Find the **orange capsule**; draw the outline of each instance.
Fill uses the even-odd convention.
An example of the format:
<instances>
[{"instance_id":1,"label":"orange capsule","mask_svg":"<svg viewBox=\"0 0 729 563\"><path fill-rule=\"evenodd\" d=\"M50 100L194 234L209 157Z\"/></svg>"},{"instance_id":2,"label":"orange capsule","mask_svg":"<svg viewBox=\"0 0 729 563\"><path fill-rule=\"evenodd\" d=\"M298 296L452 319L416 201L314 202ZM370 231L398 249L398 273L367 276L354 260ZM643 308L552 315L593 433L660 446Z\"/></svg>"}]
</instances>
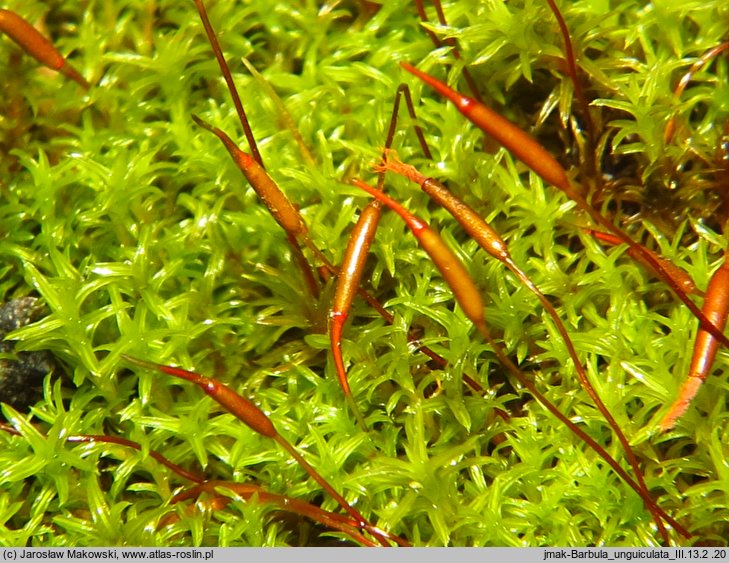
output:
<instances>
[{"instance_id":1,"label":"orange capsule","mask_svg":"<svg viewBox=\"0 0 729 563\"><path fill-rule=\"evenodd\" d=\"M367 426L355 402L349 385L342 355L341 342L343 328L353 301L358 289L358 284L380 217L380 203L368 205L362 212L349 239L340 270L332 308L329 315L329 329L332 353L339 381L345 395L361 427L366 430Z\"/></svg>"},{"instance_id":2,"label":"orange capsule","mask_svg":"<svg viewBox=\"0 0 729 563\"><path fill-rule=\"evenodd\" d=\"M638 470L636 483L607 451L567 417L537 389L533 382L516 366L506 354L502 345L495 341L488 330L483 313L483 304L480 294L470 276L458 259L437 234L427 225L385 194L359 180L353 180L355 185L374 196L400 215L431 258L452 290L457 301L494 351L499 359L530 393L561 421L603 458L641 497L652 514L663 536L667 537L662 518L683 535L691 535L655 504L647 490L642 474Z\"/></svg>"},{"instance_id":3,"label":"orange capsule","mask_svg":"<svg viewBox=\"0 0 729 563\"><path fill-rule=\"evenodd\" d=\"M162 372L194 383L223 407L256 432L270 438L276 437L278 433L269 418L251 401L241 396L227 386L214 379L208 378L202 375L179 368L157 364L124 355L124 359L141 367Z\"/></svg>"},{"instance_id":4,"label":"orange capsule","mask_svg":"<svg viewBox=\"0 0 729 563\"><path fill-rule=\"evenodd\" d=\"M627 251L632 258L640 262L645 266L658 275L660 275L655 269L650 261L646 260L644 256L646 254L650 255L657 262L661 264L667 274L688 294L704 295L696 286L689 274L668 260L658 255L648 248L636 243L636 246L629 247ZM623 240L613 234L591 229L582 229L600 241L613 245L623 244ZM643 249L642 253L638 250L639 247Z\"/></svg>"},{"instance_id":5,"label":"orange capsule","mask_svg":"<svg viewBox=\"0 0 729 563\"><path fill-rule=\"evenodd\" d=\"M179 368L153 363L126 355L121 355L125 360L143 368L157 371L189 381L196 385L237 418L256 432L275 441L288 452L305 471L346 511L358 522L360 526L367 529L377 529L370 523L338 493L320 473L304 459L288 440L279 434L269 417L250 400L240 395L224 384L212 378L206 377L200 374ZM383 545L387 545L385 539L377 538Z\"/></svg>"},{"instance_id":6,"label":"orange capsule","mask_svg":"<svg viewBox=\"0 0 729 563\"><path fill-rule=\"evenodd\" d=\"M443 207L455 218L467 233L486 251L512 271L520 280L540 301L554 322L561 336L576 370L582 386L588 393L617 436L637 476L638 483L647 496L648 492L636 457L624 433L600 397L589 379L565 326L552 304L527 275L513 260L506 244L503 240L485 220L468 205L453 194L442 184L433 178L427 178L416 169L399 161L394 151L390 151L384 168L403 175L420 186L422 190Z\"/></svg>"},{"instance_id":7,"label":"orange capsule","mask_svg":"<svg viewBox=\"0 0 729 563\"><path fill-rule=\"evenodd\" d=\"M406 63L401 63L402 67L425 82L453 103L465 117L485 132L493 137L546 181L560 189L594 220L612 232L637 252L641 254L654 270L660 274L679 298L699 320L703 329L707 330L724 345L729 347L729 339L710 322L660 262L656 261L654 257L644 252L643 248L631 240L627 235L604 218L574 189L564 169L549 152L530 135L496 112L473 99L459 93L438 80Z\"/></svg>"},{"instance_id":8,"label":"orange capsule","mask_svg":"<svg viewBox=\"0 0 729 563\"><path fill-rule=\"evenodd\" d=\"M4 9L0 9L0 30L8 36L26 52L42 64L65 75L79 84L85 89L90 89L90 84L65 59L56 49L53 44L24 19L14 12Z\"/></svg>"},{"instance_id":9,"label":"orange capsule","mask_svg":"<svg viewBox=\"0 0 729 563\"><path fill-rule=\"evenodd\" d=\"M412 232L422 247L428 254L453 292L456 299L466 315L476 326L484 325L485 321L483 312L484 304L480 294L470 275L461 262L435 231L393 199L381 192L359 180L353 180L356 186L366 191L400 215Z\"/></svg>"},{"instance_id":10,"label":"orange capsule","mask_svg":"<svg viewBox=\"0 0 729 563\"><path fill-rule=\"evenodd\" d=\"M453 103L460 112L475 125L490 135L549 183L565 191L573 191L565 170L547 150L535 139L516 125L493 110L474 99L464 95L449 87L444 83L406 63L400 62L402 67L419 78Z\"/></svg>"},{"instance_id":11,"label":"orange capsule","mask_svg":"<svg viewBox=\"0 0 729 563\"><path fill-rule=\"evenodd\" d=\"M710 374L720 343L708 332L700 328L697 334L688 376L681 388L677 398L667 413L659 424L659 428L664 431L673 428L677 420L685 413L700 387ZM729 261L725 255L724 263L712 276L706 291L704 304L702 310L710 321L722 331L726 327L729 310Z\"/></svg>"},{"instance_id":12,"label":"orange capsule","mask_svg":"<svg viewBox=\"0 0 729 563\"><path fill-rule=\"evenodd\" d=\"M191 118L199 125L217 136L226 148L236 164L269 210L272 215L286 233L296 236L302 236L307 233L307 229L299 212L264 169L257 161L238 147L227 134L220 129L211 125L194 114Z\"/></svg>"}]
</instances>

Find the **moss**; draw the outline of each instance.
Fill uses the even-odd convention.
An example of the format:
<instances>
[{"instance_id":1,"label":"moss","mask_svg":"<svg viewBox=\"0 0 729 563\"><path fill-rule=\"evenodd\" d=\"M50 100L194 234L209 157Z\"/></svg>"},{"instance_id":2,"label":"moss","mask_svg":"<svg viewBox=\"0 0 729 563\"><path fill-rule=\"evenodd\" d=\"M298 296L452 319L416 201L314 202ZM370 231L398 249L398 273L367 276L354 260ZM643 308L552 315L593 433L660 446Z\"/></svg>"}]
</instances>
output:
<instances>
[{"instance_id":1,"label":"moss","mask_svg":"<svg viewBox=\"0 0 729 563\"><path fill-rule=\"evenodd\" d=\"M9 6L38 23L95 87L85 94L76 84L40 68L4 41L0 81L8 87L0 130L4 155L0 177L0 303L24 296L41 297L50 314L12 334L18 351L49 350L65 375L46 378L42 399L26 414L2 407L19 437L0 432L0 542L9 545L273 545L328 542L341 537L301 518L282 517L271 505L237 500L216 512L169 504L172 493L188 483L148 456L150 448L209 478L241 481L335 510L337 506L279 447L249 430L191 385L125 365L120 354L184 366L219 378L256 401L330 482L379 526L421 545L653 545L661 540L641 499L584 444L512 382L457 307L447 286L396 216L384 214L368 267L371 286L396 317L391 327L358 301L343 344L355 398L374 431L359 431L337 385L325 334L331 281L318 301L309 297L282 233L214 137L196 126L188 116L194 112L242 141L235 113L191 3L121 1L48 7L41 2L10 2ZM566 198L488 142L449 105L401 71L397 61L411 61L461 87L461 67L448 48L434 49L409 2L388 2L371 15L358 3L214 3L209 11L238 84L266 165L307 220L313 241L337 264L341 259L350 227L367 199L345 180L368 172L384 141L395 88L408 81L436 163L425 162L410 128L401 125L394 142L403 159L448 182L504 235L515 259L557 306L597 389L634 446L658 505L696 534L692 541L726 545L729 511L726 353L720 352L714 372L675 431L661 436L655 427L686 373L697 322L672 294L620 248L603 248L578 228L589 222ZM690 272L702 289L723 257L716 154L729 113L725 56L701 70L678 101L671 91L695 59L727 37L725 2L644 4L580 0L562 5L576 47L593 114L597 155L585 154L570 83L561 70L562 41L552 15L542 2L445 3L449 27L431 26L440 37L454 37L489 103L538 136L584 184L586 192L610 219ZM498 264L478 251L446 213L394 177L387 190L433 224L464 258L488 301L487 321L547 396L627 467L622 450L576 378L563 343L535 298ZM239 62L245 56L278 93L315 160L309 164L273 102ZM434 370L407 342L406 329L421 326L423 342L448 359L451 367ZM141 443L142 452L113 444L67 444L69 434L110 434ZM463 389L464 374L488 387L483 400ZM663 124L677 113L679 128L670 144L662 141ZM586 177L590 158L603 174ZM497 407L512 415L507 422L495 414Z\"/></svg>"}]
</instances>

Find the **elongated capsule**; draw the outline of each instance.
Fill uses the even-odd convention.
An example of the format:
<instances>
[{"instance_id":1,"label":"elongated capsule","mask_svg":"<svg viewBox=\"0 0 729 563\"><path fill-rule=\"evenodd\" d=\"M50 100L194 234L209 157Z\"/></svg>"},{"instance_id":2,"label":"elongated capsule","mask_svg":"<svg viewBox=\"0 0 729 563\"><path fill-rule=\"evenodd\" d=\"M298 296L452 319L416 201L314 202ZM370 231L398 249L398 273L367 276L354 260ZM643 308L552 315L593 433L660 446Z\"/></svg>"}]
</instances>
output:
<instances>
[{"instance_id":1,"label":"elongated capsule","mask_svg":"<svg viewBox=\"0 0 729 563\"><path fill-rule=\"evenodd\" d=\"M521 281L539 300L554 322L561 336L576 370L581 383L609 424L618 438L635 473L639 487L648 497L648 491L637 459L624 433L604 403L589 379L565 326L552 304L527 275L513 260L505 242L478 213L452 193L442 184L434 178L427 178L415 168L400 161L392 150L388 155L385 167L406 177L420 186L422 190L449 212L472 238L485 250L512 271ZM479 329L489 342L491 336L480 326ZM494 347L497 343L490 342Z\"/></svg>"},{"instance_id":2,"label":"elongated capsule","mask_svg":"<svg viewBox=\"0 0 729 563\"><path fill-rule=\"evenodd\" d=\"M380 209L382 205L378 202L373 202L364 209L350 236L339 273L337 286L329 318L330 325L329 329L332 353L339 382L351 407L361 427L367 429L364 419L356 405L349 385L342 355L341 342L343 328L353 301L358 289L358 285L381 214Z\"/></svg>"},{"instance_id":3,"label":"elongated capsule","mask_svg":"<svg viewBox=\"0 0 729 563\"><path fill-rule=\"evenodd\" d=\"M376 228L376 224L379 220L381 203L376 200L365 208L353 230L342 265L339 283L342 287L338 286L330 316L330 334L334 358L340 380L346 380L346 372L341 355L341 334L353 297L352 292L362 291L358 287L359 281ZM447 365L446 360L426 347L418 345L419 350L441 366ZM471 389L477 393L483 392L483 387L475 380L464 373L463 380ZM396 152L390 149L385 149L385 164L382 169L392 169L389 162L396 158ZM379 304L370 303L386 320L389 324L393 324L393 318L386 310L374 306ZM409 341L416 343L416 338L408 335ZM356 273L356 277L351 274Z\"/></svg>"},{"instance_id":4,"label":"elongated capsule","mask_svg":"<svg viewBox=\"0 0 729 563\"><path fill-rule=\"evenodd\" d=\"M350 236L339 272L339 279L330 314L330 318L333 328L339 327L339 331L346 320L347 315L358 289L357 281L367 258L380 216L380 203L374 202L364 209Z\"/></svg>"},{"instance_id":5,"label":"elongated capsule","mask_svg":"<svg viewBox=\"0 0 729 563\"><path fill-rule=\"evenodd\" d=\"M241 396L230 388L222 383L202 375L179 368L157 364L124 355L124 359L143 368L157 371L192 382L227 410L256 432L270 438L276 438L278 434L270 419L250 400Z\"/></svg>"},{"instance_id":6,"label":"elongated capsule","mask_svg":"<svg viewBox=\"0 0 729 563\"><path fill-rule=\"evenodd\" d=\"M217 136L226 148L233 160L261 199L273 217L285 232L292 250L294 259L302 273L306 285L310 293L315 299L319 297L319 286L299 243L299 236L319 255L321 254L308 237L308 230L299 212L266 171L257 159L239 149L229 136L219 128L215 127L193 114L192 118L199 125Z\"/></svg>"},{"instance_id":7,"label":"elongated capsule","mask_svg":"<svg viewBox=\"0 0 729 563\"><path fill-rule=\"evenodd\" d=\"M503 263L517 275L520 279L539 299L554 321L563 339L583 386L615 432L636 474L635 489L645 501L654 518L662 535L667 539L667 533L661 521L662 514L652 503L645 481L636 457L626 437L588 378L565 327L551 303L511 258L506 245L496 232L472 209L450 192L435 179L427 178L413 167L400 162L393 150L389 152L383 168L399 173L416 183L432 198L449 211L469 234L488 252ZM533 385L505 353L502 346L491 337L485 322L473 321L484 338L492 347L502 363L552 412L563 422L567 420L555 406L537 392ZM612 466L614 461L604 450L596 449ZM568 424L576 433L576 428Z\"/></svg>"},{"instance_id":8,"label":"elongated capsule","mask_svg":"<svg viewBox=\"0 0 729 563\"><path fill-rule=\"evenodd\" d=\"M275 428L269 417L251 401L241 396L224 384L214 379L206 377L200 374L179 368L154 363L122 354L125 360L146 369L157 371L189 381L199 387L207 394L232 414L257 433L272 439L287 451L307 473L331 495L343 509L349 513L363 527L374 527L335 490L298 452ZM383 545L387 545L383 538L377 538Z\"/></svg>"},{"instance_id":9,"label":"elongated capsule","mask_svg":"<svg viewBox=\"0 0 729 563\"><path fill-rule=\"evenodd\" d=\"M349 387L341 349L341 335L355 296L358 292L389 324L393 324L393 317L382 307L380 303L360 287L360 282L371 243L374 238L381 214L382 204L375 200L363 210L350 236L341 267L337 275L336 291L330 313L329 331L332 351L338 378L345 394L361 425L366 429L363 419L356 406ZM400 84L396 92L383 154L383 163L395 134L401 101L403 97L410 117L415 121L416 115L408 85ZM424 154L428 159L432 156L420 126L415 124L414 129ZM445 360L427 348L418 346L421 351L436 361L444 362ZM382 188L384 173L379 178L378 189ZM416 340L410 333L407 338L412 342ZM471 378L463 379L472 382Z\"/></svg>"},{"instance_id":10,"label":"elongated capsule","mask_svg":"<svg viewBox=\"0 0 729 563\"><path fill-rule=\"evenodd\" d=\"M252 157L240 149L224 131L211 125L194 114L191 118L199 125L217 136L226 148L236 164L269 210L272 215L286 233L296 236L305 236L308 230L301 216L298 211L260 164Z\"/></svg>"},{"instance_id":11,"label":"elongated capsule","mask_svg":"<svg viewBox=\"0 0 729 563\"><path fill-rule=\"evenodd\" d=\"M406 70L419 78L453 103L464 116L475 125L491 136L522 161L547 182L567 192L573 192L565 170L547 150L535 139L516 125L493 110L473 99L454 90L442 82L402 61L401 66Z\"/></svg>"},{"instance_id":12,"label":"elongated capsule","mask_svg":"<svg viewBox=\"0 0 729 563\"><path fill-rule=\"evenodd\" d=\"M376 167L374 171L389 170L401 175L420 186L423 192L449 212L461 225L468 234L485 250L499 261L508 262L512 261L507 245L491 226L468 205L453 194L441 183L433 178L426 177L415 168L400 161L395 151L389 150L387 154L386 164L381 167Z\"/></svg>"},{"instance_id":13,"label":"elongated capsule","mask_svg":"<svg viewBox=\"0 0 729 563\"><path fill-rule=\"evenodd\" d=\"M696 286L693 280L687 272L673 264L672 262L660 256L648 248L643 246L643 252L639 251L640 246L636 244L634 247L628 247L627 252L632 258L640 262L646 267L657 275L660 275L653 266L651 262L645 259L644 254L648 254L664 268L666 274L669 275L687 294L704 295ZM612 233L608 233L591 229L582 229L586 232L602 242L613 245L617 245L624 244L624 241Z\"/></svg>"},{"instance_id":14,"label":"elongated capsule","mask_svg":"<svg viewBox=\"0 0 729 563\"><path fill-rule=\"evenodd\" d=\"M406 63L401 63L401 66L425 82L454 103L463 115L486 133L492 136L545 180L560 189L582 209L588 213L592 219L621 238L624 242L641 254L645 259L664 279L680 299L700 321L702 328L709 331L724 345L729 347L729 339L716 327L711 324L680 286L654 257L644 252L641 246L636 244L624 233L599 214L579 193L571 184L564 169L533 137L520 129L513 123L482 104L452 89L445 84Z\"/></svg>"},{"instance_id":15,"label":"elongated capsule","mask_svg":"<svg viewBox=\"0 0 729 563\"><path fill-rule=\"evenodd\" d=\"M42 64L58 72L75 81L85 89L90 89L90 84L65 59L56 49L53 44L24 19L14 12L4 9L0 9L0 30L21 47L26 52Z\"/></svg>"},{"instance_id":16,"label":"elongated capsule","mask_svg":"<svg viewBox=\"0 0 729 563\"><path fill-rule=\"evenodd\" d=\"M475 325L480 326L484 325L484 304L479 291L465 267L435 231L393 199L381 192L359 180L353 180L354 184L358 187L369 193L396 212L402 218L413 233L422 247L428 254L453 292L456 299L466 315Z\"/></svg>"},{"instance_id":17,"label":"elongated capsule","mask_svg":"<svg viewBox=\"0 0 729 563\"><path fill-rule=\"evenodd\" d=\"M659 428L664 431L673 428L677 420L685 413L700 387L710 374L720 343L708 332L700 328L697 334L688 376L679 392L678 397L660 423ZM706 291L704 304L702 310L710 321L722 331L726 327L729 310L729 261L725 255L724 264L713 274Z\"/></svg>"}]
</instances>

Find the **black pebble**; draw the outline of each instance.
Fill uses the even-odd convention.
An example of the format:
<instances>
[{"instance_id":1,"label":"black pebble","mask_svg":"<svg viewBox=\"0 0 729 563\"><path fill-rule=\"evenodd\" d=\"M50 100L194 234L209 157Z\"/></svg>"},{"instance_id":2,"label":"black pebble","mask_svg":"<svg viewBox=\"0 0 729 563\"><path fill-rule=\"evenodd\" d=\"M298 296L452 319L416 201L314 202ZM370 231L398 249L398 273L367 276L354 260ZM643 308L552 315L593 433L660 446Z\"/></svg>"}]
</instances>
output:
<instances>
[{"instance_id":1,"label":"black pebble","mask_svg":"<svg viewBox=\"0 0 729 563\"><path fill-rule=\"evenodd\" d=\"M39 319L42 315L44 309L37 298L27 297L10 301L0 306L0 402L8 403L17 410L26 412L28 407L40 399L43 380L46 374L54 370L56 366L53 356L47 351L24 352L14 353L15 342L11 340L5 340L5 336L13 330L27 325Z\"/></svg>"}]
</instances>

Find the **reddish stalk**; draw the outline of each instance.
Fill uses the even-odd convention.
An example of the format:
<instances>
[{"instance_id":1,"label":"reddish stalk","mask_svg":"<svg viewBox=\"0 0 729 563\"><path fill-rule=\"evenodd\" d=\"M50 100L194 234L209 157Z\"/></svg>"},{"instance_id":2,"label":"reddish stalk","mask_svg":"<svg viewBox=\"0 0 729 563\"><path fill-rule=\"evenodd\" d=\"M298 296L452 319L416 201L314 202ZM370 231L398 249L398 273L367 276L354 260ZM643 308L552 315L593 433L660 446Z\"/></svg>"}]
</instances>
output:
<instances>
[{"instance_id":1,"label":"reddish stalk","mask_svg":"<svg viewBox=\"0 0 729 563\"><path fill-rule=\"evenodd\" d=\"M284 510L298 514L320 523L332 529L343 532L362 545L369 547L376 547L380 545L365 537L360 531L357 522L341 515L327 511L305 502L286 496L268 492L256 485L215 480L211 480L191 487L175 495L171 500L172 504L198 498L204 492L212 497L208 502L212 509L219 510L225 508L233 499L219 494L216 489L223 488L228 489L243 499L247 501L257 498L260 502L273 504ZM383 536L402 545L410 545L402 539L383 532Z\"/></svg>"},{"instance_id":2,"label":"reddish stalk","mask_svg":"<svg viewBox=\"0 0 729 563\"><path fill-rule=\"evenodd\" d=\"M474 324L485 340L494 350L499 359L517 379L524 386L553 414L603 458L640 496L653 516L665 542L669 541L668 534L661 519L665 520L685 537L691 537L687 531L655 504L649 494L643 481L641 472L637 470L638 482L634 481L605 450L558 410L556 406L547 399L515 364L510 360L501 344L495 341L488 330L483 312L484 306L479 292L467 271L457 257L431 228L390 197L359 180L355 180L354 184L378 199L400 215L417 239L420 245L428 254L453 292L455 298L466 315ZM617 425L608 410L607 411L608 420ZM626 453L630 459L632 452L628 444ZM618 430L617 435L627 442L622 432ZM601 403L599 397L594 396L592 400ZM637 461L632 454L633 460L637 468ZM588 394L591 387L588 380Z\"/></svg>"},{"instance_id":3,"label":"reddish stalk","mask_svg":"<svg viewBox=\"0 0 729 563\"><path fill-rule=\"evenodd\" d=\"M581 384L608 423L620 442L644 495L650 496L637 459L624 433L599 395L589 379L572 341L560 317L551 303L526 274L513 260L506 244L484 219L469 206L453 194L442 184L433 178L427 178L416 169L399 161L396 154L391 150L386 167L419 185L421 189L453 216L467 233L488 253L499 261L517 276L520 281L537 297L555 324L566 347ZM654 514L656 522L665 538L668 539L659 516Z\"/></svg>"},{"instance_id":4,"label":"reddish stalk","mask_svg":"<svg viewBox=\"0 0 729 563\"><path fill-rule=\"evenodd\" d=\"M231 490L248 501L256 497L260 502L274 504L285 510L301 515L335 530L341 531L347 534L354 540L368 547L374 547L378 545L362 535L357 521L345 516L330 512L305 502L289 497L267 492L257 485L214 480L207 480L198 474L187 471L155 450L150 450L148 455L186 480L192 481L195 485L175 494L170 502L174 504L198 497L203 492L214 496L212 505L217 509L222 509L230 502L231 498L219 496L216 492L216 487L222 487ZM104 435L72 435L65 438L65 442L78 443L109 443L131 448L140 451L144 450L139 443L119 437ZM407 541L378 528L372 527L384 538L402 546L411 546ZM20 437L20 432L8 424L0 423L0 430Z\"/></svg>"},{"instance_id":5,"label":"reddish stalk","mask_svg":"<svg viewBox=\"0 0 729 563\"><path fill-rule=\"evenodd\" d=\"M441 48L444 44L450 47L455 59L460 60L462 59L458 43L454 38L447 38L442 42L432 30L424 28L425 32L429 37L436 48ZM471 93L475 99L482 102L483 100L479 92L475 81L469 69L464 66L462 70L462 74ZM440 0L433 0L433 3L439 23L443 26L448 26ZM422 0L415 0L416 9L420 18L423 23L428 23L429 20Z\"/></svg>"},{"instance_id":6,"label":"reddish stalk","mask_svg":"<svg viewBox=\"0 0 729 563\"><path fill-rule=\"evenodd\" d=\"M563 168L549 152L530 135L505 118L484 105L452 89L438 80L406 63L401 63L402 67L422 80L452 102L463 115L483 131L491 135L508 150L547 182L560 189L596 222L617 236L623 242L640 254L663 279L700 322L702 328L720 341L722 345L729 347L729 339L706 316L673 279L664 266L637 244L623 231L609 221L593 208L573 186Z\"/></svg>"},{"instance_id":7,"label":"reddish stalk","mask_svg":"<svg viewBox=\"0 0 729 563\"><path fill-rule=\"evenodd\" d=\"M589 110L589 106L580 80L578 76L576 60L570 34L561 12L554 0L546 0L557 22L563 38L565 50L565 59L567 63L568 72L584 121L587 132L589 141L587 152L592 155L592 141L594 133L594 125Z\"/></svg>"},{"instance_id":8,"label":"reddish stalk","mask_svg":"<svg viewBox=\"0 0 729 563\"><path fill-rule=\"evenodd\" d=\"M131 448L140 451L145 451L139 443L116 436L102 435L70 435L65 438L65 442L78 443L109 443ZM183 478L196 483L202 483L205 481L204 477L185 469L171 461L163 455L155 450L149 448L148 452L151 457ZM0 423L0 429L13 435L20 436L20 432L8 424Z\"/></svg>"},{"instance_id":9,"label":"reddish stalk","mask_svg":"<svg viewBox=\"0 0 729 563\"><path fill-rule=\"evenodd\" d=\"M250 428L261 435L272 439L288 452L306 472L313 479L357 522L359 527L371 531L377 529L353 507L311 466L285 438L279 434L269 417L250 400L240 395L224 384L215 379L206 377L200 374L179 368L153 363L126 355L121 355L125 360L142 368L161 372L190 382L196 385L233 415ZM374 533L382 545L387 546L387 542Z\"/></svg>"},{"instance_id":10,"label":"reddish stalk","mask_svg":"<svg viewBox=\"0 0 729 563\"><path fill-rule=\"evenodd\" d=\"M701 56L698 60L693 63L689 69L680 80L674 91L674 99L679 100L685 89L693 78L694 74L716 57L723 52L729 49L729 40L710 49ZM667 144L671 142L675 133L676 127L676 115L674 114L668 121L664 130L664 142Z\"/></svg>"},{"instance_id":11,"label":"reddish stalk","mask_svg":"<svg viewBox=\"0 0 729 563\"><path fill-rule=\"evenodd\" d=\"M203 0L195 0L196 6L207 35L210 44L225 80L245 134L253 158L263 169L265 167L254 137L246 114L239 95L234 83L229 67L226 61L214 30L209 20Z\"/></svg>"}]
</instances>

